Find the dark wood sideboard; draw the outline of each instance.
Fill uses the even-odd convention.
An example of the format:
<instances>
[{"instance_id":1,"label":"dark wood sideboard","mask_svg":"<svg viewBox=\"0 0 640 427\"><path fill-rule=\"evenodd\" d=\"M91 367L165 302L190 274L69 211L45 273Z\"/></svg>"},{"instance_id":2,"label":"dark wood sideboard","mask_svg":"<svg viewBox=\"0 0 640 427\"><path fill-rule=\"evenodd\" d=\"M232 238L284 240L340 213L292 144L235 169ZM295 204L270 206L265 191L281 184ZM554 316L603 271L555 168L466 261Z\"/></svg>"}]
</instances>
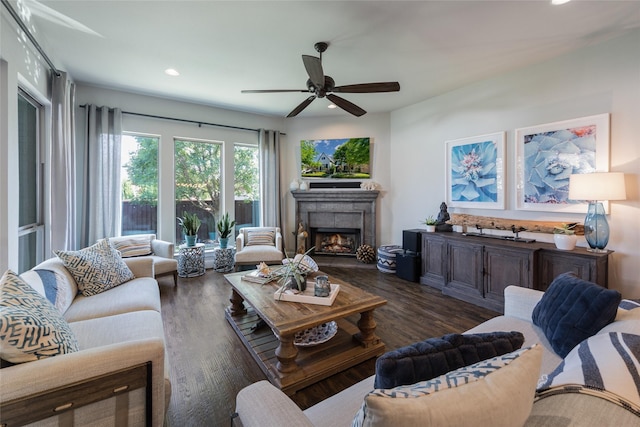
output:
<instances>
[{"instance_id":1,"label":"dark wood sideboard","mask_svg":"<svg viewBox=\"0 0 640 427\"><path fill-rule=\"evenodd\" d=\"M544 291L558 274L572 271L579 277L607 288L608 256L612 251L604 254L591 253L584 248L577 248L571 251L558 250L554 244L538 242L529 243L485 237L470 236L455 232L437 232L432 233L424 231L422 235L421 253L422 261L420 283L440 289L445 294L502 313L504 305L503 291L509 284Z\"/></svg>"}]
</instances>

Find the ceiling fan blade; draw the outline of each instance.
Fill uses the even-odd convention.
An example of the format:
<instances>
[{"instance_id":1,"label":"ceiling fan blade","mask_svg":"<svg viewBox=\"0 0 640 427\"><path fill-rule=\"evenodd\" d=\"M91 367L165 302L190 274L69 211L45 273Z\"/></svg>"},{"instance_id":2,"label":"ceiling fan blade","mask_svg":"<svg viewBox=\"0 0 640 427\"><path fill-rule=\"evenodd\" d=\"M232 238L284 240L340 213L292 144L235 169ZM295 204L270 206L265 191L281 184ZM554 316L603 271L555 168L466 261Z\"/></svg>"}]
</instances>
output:
<instances>
[{"instance_id":1,"label":"ceiling fan blade","mask_svg":"<svg viewBox=\"0 0 640 427\"><path fill-rule=\"evenodd\" d=\"M325 82L324 74L320 58L312 56L306 55L302 55L302 59L306 70L312 83L318 88L322 88L324 86Z\"/></svg>"},{"instance_id":2,"label":"ceiling fan blade","mask_svg":"<svg viewBox=\"0 0 640 427\"><path fill-rule=\"evenodd\" d=\"M305 93L310 91L308 90L302 90L286 89L275 89L273 90L241 90L241 93L272 93L293 92L301 92Z\"/></svg>"},{"instance_id":3,"label":"ceiling fan blade","mask_svg":"<svg viewBox=\"0 0 640 427\"><path fill-rule=\"evenodd\" d=\"M365 93L388 92L395 92L400 90L400 86L398 82L382 82L378 83L370 83L347 85L335 87L332 92L351 93Z\"/></svg>"},{"instance_id":4,"label":"ceiling fan blade","mask_svg":"<svg viewBox=\"0 0 640 427\"><path fill-rule=\"evenodd\" d=\"M313 96L311 96L306 99L290 112L286 117L294 117L296 116L306 108L316 97L314 94Z\"/></svg>"},{"instance_id":5,"label":"ceiling fan blade","mask_svg":"<svg viewBox=\"0 0 640 427\"><path fill-rule=\"evenodd\" d=\"M365 110L350 102L345 99L332 94L327 94L326 97L339 107L353 115L359 117L367 113Z\"/></svg>"}]
</instances>

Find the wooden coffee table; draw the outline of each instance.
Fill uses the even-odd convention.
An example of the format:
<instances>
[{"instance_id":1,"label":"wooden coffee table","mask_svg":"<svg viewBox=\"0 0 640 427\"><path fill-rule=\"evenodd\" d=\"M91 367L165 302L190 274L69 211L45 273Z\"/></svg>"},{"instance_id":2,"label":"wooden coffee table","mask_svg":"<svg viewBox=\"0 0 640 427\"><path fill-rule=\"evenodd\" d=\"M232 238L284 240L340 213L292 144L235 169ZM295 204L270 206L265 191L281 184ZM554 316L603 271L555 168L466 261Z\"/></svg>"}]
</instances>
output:
<instances>
[{"instance_id":1,"label":"wooden coffee table","mask_svg":"<svg viewBox=\"0 0 640 427\"><path fill-rule=\"evenodd\" d=\"M374 309L386 304L387 300L330 276L330 282L340 284L340 290L333 304L329 306L280 301L273 299L278 284L272 283L262 285L242 280L247 271L224 275L232 287L231 304L226 310L225 316L271 383L290 395L303 388L371 358L384 354L385 346L375 334L376 323L373 316ZM295 333L335 320L338 325L338 333L328 341L315 346L301 347L294 345ZM268 325L256 330L252 329L261 319ZM359 319L348 319L347 317L359 314Z\"/></svg>"}]
</instances>

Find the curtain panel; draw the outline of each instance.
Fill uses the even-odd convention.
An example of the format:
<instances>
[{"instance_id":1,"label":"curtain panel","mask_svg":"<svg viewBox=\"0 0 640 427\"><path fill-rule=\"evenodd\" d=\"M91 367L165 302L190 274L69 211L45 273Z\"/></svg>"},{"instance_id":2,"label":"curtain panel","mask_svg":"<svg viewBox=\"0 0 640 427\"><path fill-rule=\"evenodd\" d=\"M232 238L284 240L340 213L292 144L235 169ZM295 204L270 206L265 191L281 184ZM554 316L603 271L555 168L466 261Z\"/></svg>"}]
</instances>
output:
<instances>
[{"instance_id":1,"label":"curtain panel","mask_svg":"<svg viewBox=\"0 0 640 427\"><path fill-rule=\"evenodd\" d=\"M86 126L84 171L83 176L83 195L81 243L83 247L91 245L101 238L119 236L121 228L121 154L122 112L119 108L98 107L94 105L87 105L85 109Z\"/></svg>"},{"instance_id":2,"label":"curtain panel","mask_svg":"<svg viewBox=\"0 0 640 427\"><path fill-rule=\"evenodd\" d=\"M58 76L52 73L52 132L50 158L50 193L48 220L48 240L49 244L45 246L45 253L50 253L51 250L73 250L77 247L76 182L75 100L75 86L67 77L67 73L61 72Z\"/></svg>"},{"instance_id":3,"label":"curtain panel","mask_svg":"<svg viewBox=\"0 0 640 427\"><path fill-rule=\"evenodd\" d=\"M281 218L281 209L282 197L280 189L280 133L277 131L259 129L259 136L260 168L261 173L260 182L261 213L262 225L279 227L283 230Z\"/></svg>"}]
</instances>

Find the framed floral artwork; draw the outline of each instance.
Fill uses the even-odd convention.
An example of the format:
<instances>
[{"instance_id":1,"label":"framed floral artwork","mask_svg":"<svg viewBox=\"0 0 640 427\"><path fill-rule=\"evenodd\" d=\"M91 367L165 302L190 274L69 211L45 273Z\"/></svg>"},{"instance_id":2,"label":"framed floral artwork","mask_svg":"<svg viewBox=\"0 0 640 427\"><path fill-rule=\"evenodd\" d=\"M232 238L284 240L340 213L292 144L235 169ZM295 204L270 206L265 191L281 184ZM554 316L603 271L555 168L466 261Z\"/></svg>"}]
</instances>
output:
<instances>
[{"instance_id":1,"label":"framed floral artwork","mask_svg":"<svg viewBox=\"0 0 640 427\"><path fill-rule=\"evenodd\" d=\"M490 134L446 141L446 195L447 205L451 207L495 209L504 209L505 188L504 183L505 163L504 159L505 143L505 131Z\"/></svg>"},{"instance_id":2,"label":"framed floral artwork","mask_svg":"<svg viewBox=\"0 0 640 427\"><path fill-rule=\"evenodd\" d=\"M609 160L609 113L517 129L515 130L517 181L515 188L516 208L520 210L584 213L587 207L586 203L568 199L569 185L569 175L574 174L589 173L597 171L608 172Z\"/></svg>"}]
</instances>

